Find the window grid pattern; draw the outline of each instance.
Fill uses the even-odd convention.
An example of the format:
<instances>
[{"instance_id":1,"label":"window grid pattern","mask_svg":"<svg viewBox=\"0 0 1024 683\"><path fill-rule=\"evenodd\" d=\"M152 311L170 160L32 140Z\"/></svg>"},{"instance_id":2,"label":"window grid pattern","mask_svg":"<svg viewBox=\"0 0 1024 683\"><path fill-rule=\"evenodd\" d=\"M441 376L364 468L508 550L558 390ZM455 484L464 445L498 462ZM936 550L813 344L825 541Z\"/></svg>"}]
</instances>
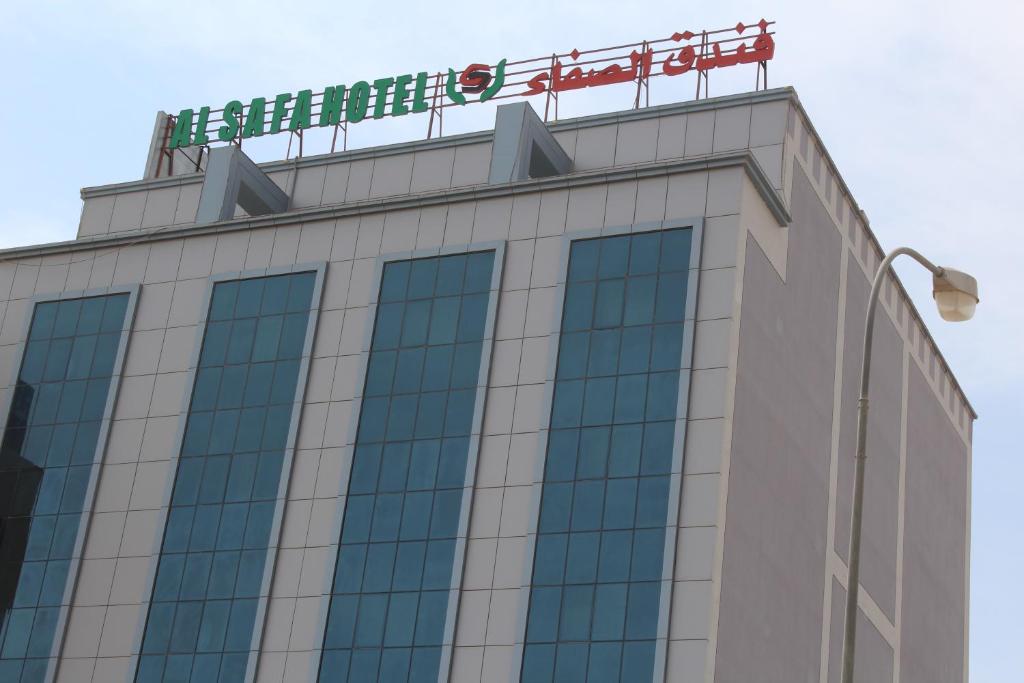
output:
<instances>
[{"instance_id":1,"label":"window grid pattern","mask_svg":"<svg viewBox=\"0 0 1024 683\"><path fill-rule=\"evenodd\" d=\"M163 540L136 677L138 682L185 681L203 683L244 681L296 395L316 277L313 271L221 282L214 285Z\"/></svg>"},{"instance_id":2,"label":"window grid pattern","mask_svg":"<svg viewBox=\"0 0 1024 683\"><path fill-rule=\"evenodd\" d=\"M128 293L37 303L35 307L0 450L0 665L0 681L35 683L45 679L73 556L130 297Z\"/></svg>"},{"instance_id":3,"label":"window grid pattern","mask_svg":"<svg viewBox=\"0 0 1024 683\"><path fill-rule=\"evenodd\" d=\"M575 241L571 246L559 345L521 678L527 683L585 681L589 683L649 681L653 680L679 380L682 354L691 233L687 228Z\"/></svg>"},{"instance_id":4,"label":"window grid pattern","mask_svg":"<svg viewBox=\"0 0 1024 683\"><path fill-rule=\"evenodd\" d=\"M322 681L396 683L434 681L438 678L453 571L489 302L495 251L390 262L384 267L366 377L319 674Z\"/></svg>"}]
</instances>

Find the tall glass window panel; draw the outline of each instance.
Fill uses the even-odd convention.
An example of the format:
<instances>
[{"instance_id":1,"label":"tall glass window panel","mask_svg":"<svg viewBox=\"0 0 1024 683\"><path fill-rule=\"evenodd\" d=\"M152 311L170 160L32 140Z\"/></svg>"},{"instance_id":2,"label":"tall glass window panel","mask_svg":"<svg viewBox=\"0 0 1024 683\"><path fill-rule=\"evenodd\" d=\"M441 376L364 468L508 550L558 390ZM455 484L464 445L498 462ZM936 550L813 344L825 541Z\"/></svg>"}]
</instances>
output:
<instances>
[{"instance_id":1,"label":"tall glass window panel","mask_svg":"<svg viewBox=\"0 0 1024 683\"><path fill-rule=\"evenodd\" d=\"M320 680L335 683L416 683L437 680L440 665L485 332L495 251L390 262L384 267L377 309L321 661Z\"/></svg>"},{"instance_id":2,"label":"tall glass window panel","mask_svg":"<svg viewBox=\"0 0 1024 683\"><path fill-rule=\"evenodd\" d=\"M691 234L688 228L574 241L571 248L562 319L521 676L523 683L548 683L570 681L635 683L652 680L653 674L683 338Z\"/></svg>"},{"instance_id":3,"label":"tall glass window panel","mask_svg":"<svg viewBox=\"0 0 1024 683\"><path fill-rule=\"evenodd\" d=\"M0 681L32 683L44 681L57 628L89 484L126 319L130 295L128 293L36 303L0 449Z\"/></svg>"},{"instance_id":4,"label":"tall glass window panel","mask_svg":"<svg viewBox=\"0 0 1024 683\"><path fill-rule=\"evenodd\" d=\"M304 272L221 282L214 285L171 498L136 678L139 683L180 681L230 683L244 681L264 573L311 310L316 272Z\"/></svg>"}]
</instances>

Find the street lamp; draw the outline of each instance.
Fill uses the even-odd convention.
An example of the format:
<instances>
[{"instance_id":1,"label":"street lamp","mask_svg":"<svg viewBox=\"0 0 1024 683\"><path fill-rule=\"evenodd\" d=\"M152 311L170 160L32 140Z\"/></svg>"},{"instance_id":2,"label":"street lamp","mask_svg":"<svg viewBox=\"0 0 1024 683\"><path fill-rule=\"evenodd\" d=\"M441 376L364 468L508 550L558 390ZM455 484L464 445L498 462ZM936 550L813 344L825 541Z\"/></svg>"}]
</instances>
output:
<instances>
[{"instance_id":1,"label":"street lamp","mask_svg":"<svg viewBox=\"0 0 1024 683\"><path fill-rule=\"evenodd\" d=\"M940 314L944 320L956 322L969 320L973 315L978 301L977 282L971 275L949 268L938 267L913 249L902 247L894 250L884 258L874 278L869 298L866 319L860 395L858 403L858 418L849 558L843 653L842 683L853 683L853 677L859 583L860 540L861 541L869 379L871 358L874 317L882 283L894 259L901 255L909 255L933 274L933 295Z\"/></svg>"}]
</instances>

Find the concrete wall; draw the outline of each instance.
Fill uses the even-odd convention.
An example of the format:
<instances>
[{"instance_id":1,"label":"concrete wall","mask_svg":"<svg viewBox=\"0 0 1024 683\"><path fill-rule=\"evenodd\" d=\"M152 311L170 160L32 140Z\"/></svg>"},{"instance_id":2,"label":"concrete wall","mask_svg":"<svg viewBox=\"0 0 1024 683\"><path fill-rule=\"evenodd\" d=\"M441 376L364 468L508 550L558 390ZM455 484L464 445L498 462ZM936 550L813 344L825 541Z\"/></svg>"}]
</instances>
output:
<instances>
[{"instance_id":1,"label":"concrete wall","mask_svg":"<svg viewBox=\"0 0 1024 683\"><path fill-rule=\"evenodd\" d=\"M794 179L786 281L782 280L753 239L748 240L744 273L725 526L716 671L716 681L810 682L817 680L820 654L822 586L828 504L828 456L831 431L841 240L836 231L824 229L827 217L805 176Z\"/></svg>"},{"instance_id":2,"label":"concrete wall","mask_svg":"<svg viewBox=\"0 0 1024 683\"><path fill-rule=\"evenodd\" d=\"M899 630L901 680L907 683L934 683L966 680L966 597L963 588L967 579L964 559L967 552L969 466L968 447L960 441L934 398L925 378L918 368L911 368L909 378L906 490L903 565L902 623Z\"/></svg>"},{"instance_id":3,"label":"concrete wall","mask_svg":"<svg viewBox=\"0 0 1024 683\"><path fill-rule=\"evenodd\" d=\"M523 577L541 452L544 396L557 319L562 244L566 234L663 221L702 219L704 228L667 650L669 680L826 682L833 664L844 574L846 464L860 311L867 279L877 265L874 243L790 91L776 92L568 121L551 128L576 165L569 176L502 187L486 187L490 133L265 165L265 170L289 193L296 167L292 211L269 220L245 220L191 229L202 176L188 176L86 190L80 242L65 247L0 254L0 383L11 378L32 295L142 283L131 342L63 650L59 681L121 681L132 666L134 635L143 627L151 555L160 547L162 495L177 458L174 443L204 293L213 274L326 261L326 277L256 680L306 680L313 665L348 470L349 424L358 397L360 366L379 255L506 240L505 260L470 520L450 680L507 680L522 640ZM870 514L866 522L863 615L885 647L863 646L893 660L894 675L915 676L921 652L939 642L950 651L947 669L965 660L966 498L970 410L894 280L884 291L877 363L889 376L877 380L879 414L872 420L868 488ZM903 538L943 538L949 525L962 533L953 548L941 574L930 574L930 546L914 549ZM917 462L933 444L947 450L941 475L919 474ZM959 629L921 632L916 623L954 614ZM940 588L955 595L942 605L929 598ZM671 172L662 161L682 159L690 166ZM742 164L748 149L763 175ZM794 221L780 227L778 215L789 210ZM433 202L402 202L409 192ZM914 437L915 413L927 432ZM917 387L903 378L919 372Z\"/></svg>"},{"instance_id":4,"label":"concrete wall","mask_svg":"<svg viewBox=\"0 0 1024 683\"><path fill-rule=\"evenodd\" d=\"M883 253L801 108L793 104L783 148L783 192L793 219L787 231L768 231L757 200L745 202L741 216L742 267L736 286L739 332L726 394L734 399L726 414L730 437L723 446L719 549L712 614L715 660L707 666L706 680L838 681L846 584L856 412L867 293ZM897 279L892 275L883 282L874 341L860 601L857 679L867 681L966 680L969 517L970 430L973 413ZM930 449L941 453L935 472L923 452ZM791 353L800 354L799 366L788 366ZM820 274L817 281L808 280L808 271Z\"/></svg>"},{"instance_id":5,"label":"concrete wall","mask_svg":"<svg viewBox=\"0 0 1024 683\"><path fill-rule=\"evenodd\" d=\"M788 105L785 98L755 103L743 96L734 98L734 106L722 110L697 101L644 110L620 121L618 115L603 115L563 121L550 127L572 160L576 172L682 158L696 158L715 153L750 149L777 190L782 188L782 149ZM345 204L381 198L475 186L487 182L493 133L484 132L265 164L261 167L291 198L291 208L298 209ZM193 222L203 175L192 175L83 189L84 206L77 236L84 237L138 231Z\"/></svg>"},{"instance_id":6,"label":"concrete wall","mask_svg":"<svg viewBox=\"0 0 1024 683\"><path fill-rule=\"evenodd\" d=\"M136 282L143 283L137 314L81 570L72 605L58 681L121 681L131 668L135 635L144 623L151 555L159 548L162 496L177 460L174 445L203 296L212 274L328 260L322 301L259 664L259 681L304 680L315 662L312 650L319 645L318 621L329 585L327 570L347 474L348 425L360 380L358 372L378 254L508 239L475 492L472 507L452 669L452 681L496 680L508 674L523 636L518 623L527 531L530 523L544 392L561 265L563 233L653 221L706 217L704 259L708 269L700 281L690 413L693 418L679 520L679 545L669 659L675 670L702 671L705 664L717 490L717 450L724 407L724 341L730 333L734 246L738 229L740 167L541 192L420 209L368 213L364 216L165 239L143 244L63 253L43 258L19 257L1 262L4 319L0 329L0 365L11 370L31 295Z\"/></svg>"},{"instance_id":7,"label":"concrete wall","mask_svg":"<svg viewBox=\"0 0 1024 683\"><path fill-rule=\"evenodd\" d=\"M865 468L865 499L871 502L864 510L861 555L861 581L891 622L895 619L901 424L902 419L903 361L902 342L891 320L884 315L877 318L873 345L868 439L867 445L871 465ZM870 285L861 272L847 271L841 407L839 433L838 474L834 540L833 549L845 563L849 548L851 507L859 389L863 351L864 322Z\"/></svg>"},{"instance_id":8,"label":"concrete wall","mask_svg":"<svg viewBox=\"0 0 1024 683\"><path fill-rule=\"evenodd\" d=\"M894 680L895 666L892 646L861 611L858 615L857 630L857 644L854 675L855 683L870 683ZM829 642L828 683L841 683L841 674L846 592L844 587L834 579L832 585L830 638Z\"/></svg>"}]
</instances>

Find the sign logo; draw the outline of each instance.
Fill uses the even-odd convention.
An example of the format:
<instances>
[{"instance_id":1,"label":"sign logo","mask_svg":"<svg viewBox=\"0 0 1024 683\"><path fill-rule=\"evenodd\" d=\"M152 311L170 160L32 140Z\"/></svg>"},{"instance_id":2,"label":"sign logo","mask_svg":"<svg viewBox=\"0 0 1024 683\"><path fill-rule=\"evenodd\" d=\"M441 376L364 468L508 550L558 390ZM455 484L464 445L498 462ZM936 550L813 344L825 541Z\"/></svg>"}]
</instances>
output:
<instances>
[{"instance_id":1,"label":"sign logo","mask_svg":"<svg viewBox=\"0 0 1024 683\"><path fill-rule=\"evenodd\" d=\"M568 91L626 83L635 83L634 108L641 107L641 94L649 97L649 79L659 76L673 77L689 73L697 74L697 98L707 94L708 71L743 64L758 64L757 88L767 87L767 64L774 56L773 23L762 19L754 25L739 24L726 30L676 32L667 38L612 48L600 48L513 62L503 59L495 64L473 63L459 70L452 68L433 74L425 71L326 87L321 93L307 89L294 93L281 93L273 98L255 97L248 104L232 99L221 108L183 109L169 124L163 151L207 145L214 141L241 143L244 139L285 132L299 135L300 141L303 130L318 127L344 128L369 118L376 119L430 111L430 133L436 115L439 119L445 108L509 97L545 96L545 121L553 103L557 119L557 96Z\"/></svg>"}]
</instances>

